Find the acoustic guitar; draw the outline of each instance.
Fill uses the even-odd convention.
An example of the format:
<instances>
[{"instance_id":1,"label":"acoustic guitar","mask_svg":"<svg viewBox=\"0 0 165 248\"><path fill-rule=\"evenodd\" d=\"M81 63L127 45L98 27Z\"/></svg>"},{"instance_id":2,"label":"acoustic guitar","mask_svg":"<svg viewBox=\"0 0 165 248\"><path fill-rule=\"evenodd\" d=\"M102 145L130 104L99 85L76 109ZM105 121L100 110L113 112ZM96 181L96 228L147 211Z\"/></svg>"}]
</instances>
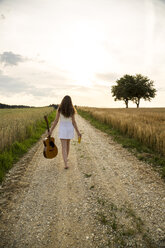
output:
<instances>
[{"instance_id":1,"label":"acoustic guitar","mask_svg":"<svg viewBox=\"0 0 165 248\"><path fill-rule=\"evenodd\" d=\"M56 145L55 144L55 139L49 135L48 137L43 140L44 145L44 149L43 153L44 157L50 159L56 157L58 153L58 149ZM48 121L47 116L44 116L45 121L46 121L48 131L49 133L49 125Z\"/></svg>"}]
</instances>

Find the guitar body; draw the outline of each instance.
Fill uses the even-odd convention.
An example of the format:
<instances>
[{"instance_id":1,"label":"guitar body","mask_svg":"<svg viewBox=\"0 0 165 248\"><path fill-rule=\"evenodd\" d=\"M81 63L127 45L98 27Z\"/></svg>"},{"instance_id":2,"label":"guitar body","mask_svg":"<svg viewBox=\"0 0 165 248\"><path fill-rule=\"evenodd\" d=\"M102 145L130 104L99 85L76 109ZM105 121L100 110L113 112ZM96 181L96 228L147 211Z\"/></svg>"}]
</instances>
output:
<instances>
[{"instance_id":1,"label":"guitar body","mask_svg":"<svg viewBox=\"0 0 165 248\"><path fill-rule=\"evenodd\" d=\"M54 142L54 138L52 137L47 137L49 138L45 138L43 142L45 147L44 146L44 150L43 153L45 158L49 158L50 159L56 157L58 153L58 149Z\"/></svg>"},{"instance_id":2,"label":"guitar body","mask_svg":"<svg viewBox=\"0 0 165 248\"><path fill-rule=\"evenodd\" d=\"M51 159L57 156L58 153L58 149L56 145L55 144L55 139L52 137L49 136L43 140L44 145L44 149L43 154L45 158ZM49 127L47 118L45 115L46 124L47 123L48 130L49 132Z\"/></svg>"}]
</instances>

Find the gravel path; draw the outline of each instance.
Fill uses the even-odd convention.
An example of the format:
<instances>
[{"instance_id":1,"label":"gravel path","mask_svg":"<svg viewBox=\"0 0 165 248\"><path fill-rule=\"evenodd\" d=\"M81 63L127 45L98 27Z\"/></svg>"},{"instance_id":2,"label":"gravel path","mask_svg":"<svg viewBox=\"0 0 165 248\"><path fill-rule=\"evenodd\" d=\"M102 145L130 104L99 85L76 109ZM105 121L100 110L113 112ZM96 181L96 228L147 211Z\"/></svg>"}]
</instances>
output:
<instances>
[{"instance_id":1,"label":"gravel path","mask_svg":"<svg viewBox=\"0 0 165 248\"><path fill-rule=\"evenodd\" d=\"M80 248L133 247L165 247L165 187L164 183L156 172L148 165L142 162L138 161L135 157L105 134L94 128L86 121L79 116L76 117L79 128L83 134L82 141L79 145L77 139L72 140L69 161L69 169L65 171L61 153L60 141L56 139L58 127L54 133L59 152L58 156L54 159L50 160L45 159L42 154L43 148L42 139L11 169L1 187L0 208L1 212L0 219L1 223L0 238L0 247L31 248L40 248L44 247L49 248Z\"/></svg>"}]
</instances>

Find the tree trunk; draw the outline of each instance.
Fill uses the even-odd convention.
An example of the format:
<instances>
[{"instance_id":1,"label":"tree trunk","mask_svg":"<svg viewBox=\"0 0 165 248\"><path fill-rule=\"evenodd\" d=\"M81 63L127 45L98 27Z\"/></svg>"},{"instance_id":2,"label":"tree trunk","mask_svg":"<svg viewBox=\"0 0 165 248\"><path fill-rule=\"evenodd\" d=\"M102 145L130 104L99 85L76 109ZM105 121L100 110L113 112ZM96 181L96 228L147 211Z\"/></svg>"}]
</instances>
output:
<instances>
[{"instance_id":1,"label":"tree trunk","mask_svg":"<svg viewBox=\"0 0 165 248\"><path fill-rule=\"evenodd\" d=\"M139 98L137 102L136 105L137 103L137 108L139 108L140 100Z\"/></svg>"},{"instance_id":2,"label":"tree trunk","mask_svg":"<svg viewBox=\"0 0 165 248\"><path fill-rule=\"evenodd\" d=\"M126 108L128 108L128 100L125 100Z\"/></svg>"}]
</instances>

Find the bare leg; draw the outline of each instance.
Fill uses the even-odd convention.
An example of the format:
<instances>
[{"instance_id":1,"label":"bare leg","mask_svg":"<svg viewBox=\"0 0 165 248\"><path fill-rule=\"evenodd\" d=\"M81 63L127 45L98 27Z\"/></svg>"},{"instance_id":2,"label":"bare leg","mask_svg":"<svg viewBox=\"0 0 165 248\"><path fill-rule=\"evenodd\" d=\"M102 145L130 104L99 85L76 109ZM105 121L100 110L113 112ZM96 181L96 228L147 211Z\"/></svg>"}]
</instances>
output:
<instances>
[{"instance_id":1,"label":"bare leg","mask_svg":"<svg viewBox=\"0 0 165 248\"><path fill-rule=\"evenodd\" d=\"M70 139L67 139L67 156L68 158L70 147Z\"/></svg>"},{"instance_id":2,"label":"bare leg","mask_svg":"<svg viewBox=\"0 0 165 248\"><path fill-rule=\"evenodd\" d=\"M66 170L68 168L67 163L67 140L65 139L61 139L62 151L63 158Z\"/></svg>"}]
</instances>

